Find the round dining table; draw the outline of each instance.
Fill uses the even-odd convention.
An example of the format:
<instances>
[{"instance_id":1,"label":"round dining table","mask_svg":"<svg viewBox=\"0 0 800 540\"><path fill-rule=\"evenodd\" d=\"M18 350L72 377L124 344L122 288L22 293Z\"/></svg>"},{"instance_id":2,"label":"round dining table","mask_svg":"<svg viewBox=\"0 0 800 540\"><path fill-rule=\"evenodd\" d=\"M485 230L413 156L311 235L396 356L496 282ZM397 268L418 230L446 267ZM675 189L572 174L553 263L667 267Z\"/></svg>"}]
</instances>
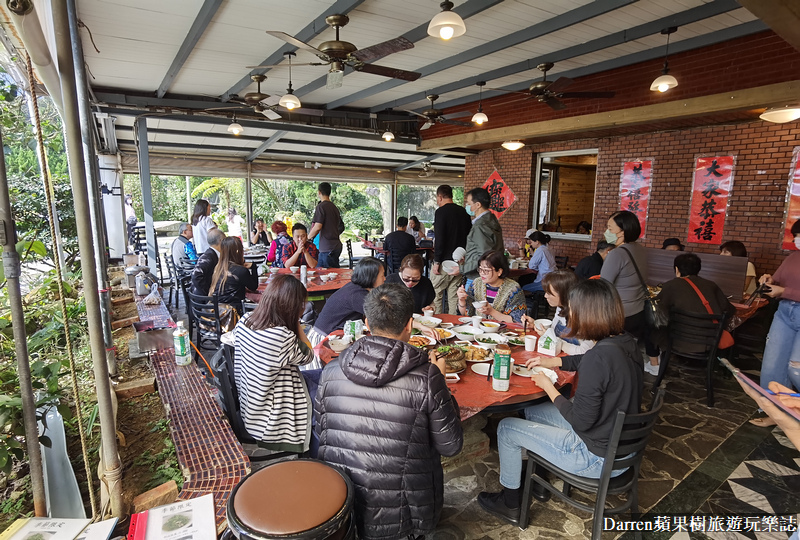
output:
<instances>
[{"instance_id":1,"label":"round dining table","mask_svg":"<svg viewBox=\"0 0 800 540\"><path fill-rule=\"evenodd\" d=\"M350 282L352 275L352 270L348 268L317 268L308 268L308 272L314 272L313 275L308 275L307 278L306 288L309 296L322 296L329 295L338 290L346 284ZM293 273L290 268L281 268L275 273L271 272L259 278L259 286L257 291L250 291L246 292L246 298L252 302L258 303L262 293L273 279L275 274L292 275L300 280L300 272ZM324 281L321 276L325 274L335 274L334 278Z\"/></svg>"}]
</instances>

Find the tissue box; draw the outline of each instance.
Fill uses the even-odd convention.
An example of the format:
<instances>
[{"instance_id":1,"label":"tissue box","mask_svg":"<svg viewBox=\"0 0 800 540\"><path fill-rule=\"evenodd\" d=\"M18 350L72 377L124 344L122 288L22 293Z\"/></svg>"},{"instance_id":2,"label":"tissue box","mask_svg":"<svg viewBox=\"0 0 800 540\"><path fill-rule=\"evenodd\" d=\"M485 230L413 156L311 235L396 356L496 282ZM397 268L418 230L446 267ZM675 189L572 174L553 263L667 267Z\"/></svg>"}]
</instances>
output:
<instances>
[{"instance_id":1,"label":"tissue box","mask_svg":"<svg viewBox=\"0 0 800 540\"><path fill-rule=\"evenodd\" d=\"M556 336L552 329L548 329L538 340L537 347L537 352L544 355L551 356L556 356L561 352L562 340Z\"/></svg>"}]
</instances>

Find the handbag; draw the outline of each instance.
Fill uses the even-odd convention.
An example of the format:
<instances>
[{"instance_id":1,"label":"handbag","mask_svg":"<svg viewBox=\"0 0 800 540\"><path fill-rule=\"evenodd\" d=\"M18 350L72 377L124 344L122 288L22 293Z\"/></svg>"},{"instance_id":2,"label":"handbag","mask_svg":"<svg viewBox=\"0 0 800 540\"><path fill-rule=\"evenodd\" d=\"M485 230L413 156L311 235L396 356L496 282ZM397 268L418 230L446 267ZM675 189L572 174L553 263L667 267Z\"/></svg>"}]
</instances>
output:
<instances>
[{"instance_id":1,"label":"handbag","mask_svg":"<svg viewBox=\"0 0 800 540\"><path fill-rule=\"evenodd\" d=\"M732 347L734 344L734 340L732 334L727 330L723 330L718 343L718 349L726 349ZM684 277L683 279L690 284L700 298L704 306L707 310L709 314L714 314L712 309L709 303L699 289L688 277Z\"/></svg>"},{"instance_id":2,"label":"handbag","mask_svg":"<svg viewBox=\"0 0 800 540\"><path fill-rule=\"evenodd\" d=\"M641 283L644 293L644 309L645 319L649 327L654 328L659 328L666 327L668 323L668 315L664 313L658 306L659 300L652 295L647 287L642 275L630 251L621 246L619 247L626 252L635 269Z\"/></svg>"}]
</instances>

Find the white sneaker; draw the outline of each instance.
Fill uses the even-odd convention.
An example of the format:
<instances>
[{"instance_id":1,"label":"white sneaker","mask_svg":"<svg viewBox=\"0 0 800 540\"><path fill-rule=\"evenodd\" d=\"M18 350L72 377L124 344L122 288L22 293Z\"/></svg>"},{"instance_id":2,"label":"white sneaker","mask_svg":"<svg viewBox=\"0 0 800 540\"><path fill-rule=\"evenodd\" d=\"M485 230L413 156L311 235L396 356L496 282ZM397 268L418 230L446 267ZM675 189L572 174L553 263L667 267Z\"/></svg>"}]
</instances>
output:
<instances>
[{"instance_id":1,"label":"white sneaker","mask_svg":"<svg viewBox=\"0 0 800 540\"><path fill-rule=\"evenodd\" d=\"M659 371L660 365L652 365L649 361L644 363L644 371L649 374L657 377L659 373Z\"/></svg>"}]
</instances>

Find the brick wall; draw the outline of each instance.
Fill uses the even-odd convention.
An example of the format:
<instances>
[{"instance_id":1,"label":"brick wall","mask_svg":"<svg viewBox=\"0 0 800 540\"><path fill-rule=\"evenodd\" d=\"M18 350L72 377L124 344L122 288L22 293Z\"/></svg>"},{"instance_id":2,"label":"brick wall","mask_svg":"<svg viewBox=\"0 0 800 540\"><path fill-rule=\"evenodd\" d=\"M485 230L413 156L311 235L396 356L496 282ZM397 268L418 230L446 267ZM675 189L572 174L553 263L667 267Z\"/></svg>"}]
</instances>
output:
<instances>
[{"instance_id":1,"label":"brick wall","mask_svg":"<svg viewBox=\"0 0 800 540\"><path fill-rule=\"evenodd\" d=\"M622 162L642 158L653 158L653 174L647 236L642 242L648 247L660 247L664 238L677 237L687 244L689 206L691 199L692 174L695 156L702 154L734 154L737 158L723 241L738 240L744 242L758 273L774 272L787 253L780 249L789 175L793 150L800 145L800 122L778 124L758 121L629 136L577 140L526 147L516 152L494 149L466 158L465 189L481 186L496 168L515 193L518 199L501 218L506 246L516 253L516 242L532 224L534 178L537 152L599 148L592 242L553 240L550 247L556 255L568 255L572 265L590 253L605 230L608 216L619 206L619 180ZM719 248L689 242L687 250L716 254Z\"/></svg>"}]
</instances>

